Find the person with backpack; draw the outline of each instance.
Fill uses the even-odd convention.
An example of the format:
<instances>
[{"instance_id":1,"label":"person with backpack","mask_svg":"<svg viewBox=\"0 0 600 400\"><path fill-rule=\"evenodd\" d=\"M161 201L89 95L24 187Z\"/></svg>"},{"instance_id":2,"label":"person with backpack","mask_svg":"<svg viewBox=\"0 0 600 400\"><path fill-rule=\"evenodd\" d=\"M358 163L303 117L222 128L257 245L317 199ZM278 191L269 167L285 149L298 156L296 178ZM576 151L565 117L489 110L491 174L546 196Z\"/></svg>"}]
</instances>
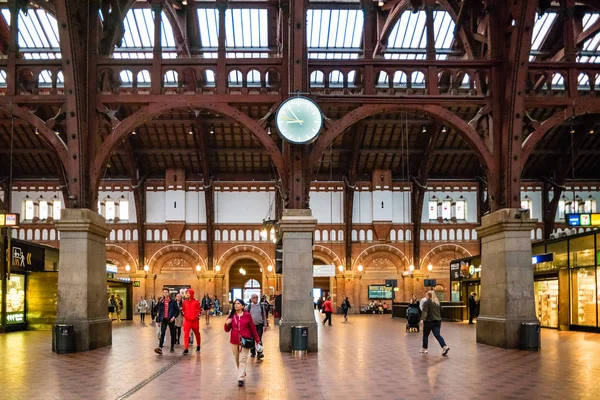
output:
<instances>
[{"instance_id":1,"label":"person with backpack","mask_svg":"<svg viewBox=\"0 0 600 400\"><path fill-rule=\"evenodd\" d=\"M251 300L246 309L252 317L253 322L256 328L258 335L260 339L260 343L262 344L262 338L264 330L268 329L268 311L261 302L259 303L257 294L253 294L250 300ZM251 357L257 357L258 361L265 357L264 356L263 352L257 352L254 347L250 349Z\"/></svg>"},{"instance_id":2,"label":"person with backpack","mask_svg":"<svg viewBox=\"0 0 600 400\"><path fill-rule=\"evenodd\" d=\"M428 338L430 333L433 332L434 336L442 348L442 355L446 356L450 348L448 347L440 333L442 320L441 315L441 305L434 291L433 290L426 293L427 301L424 302L421 318L421 323L423 326L423 343L422 348L419 353L424 354L428 354Z\"/></svg>"},{"instance_id":3,"label":"person with backpack","mask_svg":"<svg viewBox=\"0 0 600 400\"><path fill-rule=\"evenodd\" d=\"M344 320L347 321L348 319L347 315L349 310L351 307L348 297L346 297L342 303L341 306L344 316Z\"/></svg>"},{"instance_id":4,"label":"person with backpack","mask_svg":"<svg viewBox=\"0 0 600 400\"><path fill-rule=\"evenodd\" d=\"M212 304L212 302L210 297L206 292L202 300L201 305L202 310L204 310L205 314L205 321L208 326L209 323L210 311Z\"/></svg>"},{"instance_id":5,"label":"person with backpack","mask_svg":"<svg viewBox=\"0 0 600 400\"><path fill-rule=\"evenodd\" d=\"M326 315L326 317L323 321L323 326L328 320L329 322L329 326L332 326L332 322L331 318L333 310L333 309L330 296L328 296L326 300L323 304L323 311Z\"/></svg>"}]
</instances>

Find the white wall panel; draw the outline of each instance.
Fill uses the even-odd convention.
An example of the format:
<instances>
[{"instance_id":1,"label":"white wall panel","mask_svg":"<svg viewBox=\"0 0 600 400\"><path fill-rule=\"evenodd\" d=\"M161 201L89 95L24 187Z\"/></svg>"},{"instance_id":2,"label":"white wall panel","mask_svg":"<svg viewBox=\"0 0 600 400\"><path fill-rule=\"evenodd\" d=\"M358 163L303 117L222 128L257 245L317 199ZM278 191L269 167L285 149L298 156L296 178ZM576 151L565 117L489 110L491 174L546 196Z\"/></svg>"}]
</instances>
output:
<instances>
[{"instance_id":1,"label":"white wall panel","mask_svg":"<svg viewBox=\"0 0 600 400\"><path fill-rule=\"evenodd\" d=\"M165 204L166 192L154 192L148 191L146 194L146 208L147 214L146 219L148 223L163 223L166 221L165 216Z\"/></svg>"},{"instance_id":2,"label":"white wall panel","mask_svg":"<svg viewBox=\"0 0 600 400\"><path fill-rule=\"evenodd\" d=\"M167 221L185 221L186 205L186 192L182 190L168 190L166 193L166 202L165 213Z\"/></svg>"},{"instance_id":3,"label":"white wall panel","mask_svg":"<svg viewBox=\"0 0 600 400\"><path fill-rule=\"evenodd\" d=\"M343 192L310 192L310 206L313 215L317 220L319 224L334 223L343 223Z\"/></svg>"},{"instance_id":4,"label":"white wall panel","mask_svg":"<svg viewBox=\"0 0 600 400\"><path fill-rule=\"evenodd\" d=\"M205 196L204 192L186 192L186 215L185 219L186 223L199 223L201 224L206 223L206 217Z\"/></svg>"},{"instance_id":5,"label":"white wall panel","mask_svg":"<svg viewBox=\"0 0 600 400\"><path fill-rule=\"evenodd\" d=\"M372 223L372 196L371 192L361 192L355 191L354 195L353 208L353 223L355 224Z\"/></svg>"},{"instance_id":6,"label":"white wall panel","mask_svg":"<svg viewBox=\"0 0 600 400\"><path fill-rule=\"evenodd\" d=\"M392 191L388 190L376 190L372 192L373 202L373 221L392 221L393 213Z\"/></svg>"},{"instance_id":7,"label":"white wall panel","mask_svg":"<svg viewBox=\"0 0 600 400\"><path fill-rule=\"evenodd\" d=\"M275 192L220 192L216 191L214 194L215 200L215 223L260 223L268 216L269 206L274 200ZM273 206L272 214L274 214L275 207ZM274 218L274 215L269 216Z\"/></svg>"},{"instance_id":8,"label":"white wall panel","mask_svg":"<svg viewBox=\"0 0 600 400\"><path fill-rule=\"evenodd\" d=\"M392 207L392 219L393 223L410 223L411 219L410 192L403 192L397 191L392 193L392 198L393 202Z\"/></svg>"}]
</instances>

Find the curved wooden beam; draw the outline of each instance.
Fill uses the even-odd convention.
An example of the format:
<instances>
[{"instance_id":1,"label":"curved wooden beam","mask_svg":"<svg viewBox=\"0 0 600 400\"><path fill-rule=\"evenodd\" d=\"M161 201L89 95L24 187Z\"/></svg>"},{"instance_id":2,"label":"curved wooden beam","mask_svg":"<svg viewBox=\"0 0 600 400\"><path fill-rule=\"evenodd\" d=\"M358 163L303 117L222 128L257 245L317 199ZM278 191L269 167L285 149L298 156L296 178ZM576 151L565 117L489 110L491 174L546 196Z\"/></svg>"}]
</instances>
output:
<instances>
[{"instance_id":1,"label":"curved wooden beam","mask_svg":"<svg viewBox=\"0 0 600 400\"><path fill-rule=\"evenodd\" d=\"M178 51L182 56L187 57L191 57L190 47L186 37L185 28L185 24L183 27L179 21L178 11L174 9L171 3L166 2L163 10L172 27L176 46ZM186 12L185 10L180 12Z\"/></svg>"},{"instance_id":2,"label":"curved wooden beam","mask_svg":"<svg viewBox=\"0 0 600 400\"><path fill-rule=\"evenodd\" d=\"M66 168L68 156L68 151L67 146L57 134L45 125L46 123L29 110L25 108L13 106L12 108L8 105L0 105L0 110L5 112L25 121L33 127L37 129L39 135L43 138L43 142L56 152L59 158L63 168Z\"/></svg>"},{"instance_id":3,"label":"curved wooden beam","mask_svg":"<svg viewBox=\"0 0 600 400\"><path fill-rule=\"evenodd\" d=\"M449 127L453 127L459 134L475 151L481 163L487 171L493 166L493 155L475 129L471 127L468 123L452 112L438 105L421 105L417 104L409 105L396 105L375 104L371 105L364 105L347 113L346 115L332 124L332 128L328 130L318 138L311 152L311 165L314 167L320 159L325 150L341 135L350 127L359 121L371 116L383 113L390 113L404 111L420 111L432 117L434 117Z\"/></svg>"},{"instance_id":4,"label":"curved wooden beam","mask_svg":"<svg viewBox=\"0 0 600 400\"><path fill-rule=\"evenodd\" d=\"M130 116L118 123L114 130L104 142L95 157L91 175L91 185L99 186L101 176L112 153L122 141L126 139L133 130L147 121L166 112L184 108L209 110L232 119L248 130L268 153L272 160L282 181L286 181L285 167L283 157L275 142L260 124L241 111L227 104L217 103L208 103L200 102L190 99L182 102L170 103L155 103L142 108Z\"/></svg>"}]
</instances>

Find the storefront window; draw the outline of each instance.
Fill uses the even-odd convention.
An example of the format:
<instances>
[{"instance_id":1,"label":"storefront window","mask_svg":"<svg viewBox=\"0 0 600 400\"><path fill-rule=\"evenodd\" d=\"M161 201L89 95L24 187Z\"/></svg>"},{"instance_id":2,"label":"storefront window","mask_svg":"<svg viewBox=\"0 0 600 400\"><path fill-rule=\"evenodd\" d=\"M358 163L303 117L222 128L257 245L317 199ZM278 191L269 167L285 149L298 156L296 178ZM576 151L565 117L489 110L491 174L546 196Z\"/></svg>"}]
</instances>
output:
<instances>
[{"instance_id":1,"label":"storefront window","mask_svg":"<svg viewBox=\"0 0 600 400\"><path fill-rule=\"evenodd\" d=\"M597 317L596 313L597 299L596 288L597 290L596 277L596 272L594 267L582 268L571 271L571 281L572 285L571 296L572 296L571 303L571 323L575 325L593 326L597 326Z\"/></svg>"},{"instance_id":2,"label":"storefront window","mask_svg":"<svg viewBox=\"0 0 600 400\"><path fill-rule=\"evenodd\" d=\"M538 281L534 282L534 290L536 310L536 315L543 327L547 327L558 328L558 294L559 288L558 279L552 279L554 280Z\"/></svg>"},{"instance_id":3,"label":"storefront window","mask_svg":"<svg viewBox=\"0 0 600 400\"><path fill-rule=\"evenodd\" d=\"M569 240L570 262L570 267L590 266L595 265L594 254L594 236L592 235L587 236Z\"/></svg>"},{"instance_id":4,"label":"storefront window","mask_svg":"<svg viewBox=\"0 0 600 400\"><path fill-rule=\"evenodd\" d=\"M7 282L6 311L6 321L7 325L25 323L25 275L11 274L10 278Z\"/></svg>"},{"instance_id":5,"label":"storefront window","mask_svg":"<svg viewBox=\"0 0 600 400\"><path fill-rule=\"evenodd\" d=\"M568 262L567 241L563 240L555 243L547 244L546 251L548 253L553 253L553 268L557 269L560 268L564 268L568 267Z\"/></svg>"},{"instance_id":6,"label":"storefront window","mask_svg":"<svg viewBox=\"0 0 600 400\"><path fill-rule=\"evenodd\" d=\"M545 246L544 244L540 245L536 245L532 246L532 255L546 254Z\"/></svg>"}]
</instances>

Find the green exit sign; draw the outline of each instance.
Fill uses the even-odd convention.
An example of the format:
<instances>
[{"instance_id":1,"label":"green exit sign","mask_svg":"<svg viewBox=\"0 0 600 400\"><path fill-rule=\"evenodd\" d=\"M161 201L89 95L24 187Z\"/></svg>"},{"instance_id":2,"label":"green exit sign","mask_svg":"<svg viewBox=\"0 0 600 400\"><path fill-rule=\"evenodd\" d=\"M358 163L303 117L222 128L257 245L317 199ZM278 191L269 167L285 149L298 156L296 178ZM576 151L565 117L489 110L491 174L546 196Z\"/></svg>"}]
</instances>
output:
<instances>
[{"instance_id":1,"label":"green exit sign","mask_svg":"<svg viewBox=\"0 0 600 400\"><path fill-rule=\"evenodd\" d=\"M133 287L140 287L140 281L133 281Z\"/></svg>"}]
</instances>

